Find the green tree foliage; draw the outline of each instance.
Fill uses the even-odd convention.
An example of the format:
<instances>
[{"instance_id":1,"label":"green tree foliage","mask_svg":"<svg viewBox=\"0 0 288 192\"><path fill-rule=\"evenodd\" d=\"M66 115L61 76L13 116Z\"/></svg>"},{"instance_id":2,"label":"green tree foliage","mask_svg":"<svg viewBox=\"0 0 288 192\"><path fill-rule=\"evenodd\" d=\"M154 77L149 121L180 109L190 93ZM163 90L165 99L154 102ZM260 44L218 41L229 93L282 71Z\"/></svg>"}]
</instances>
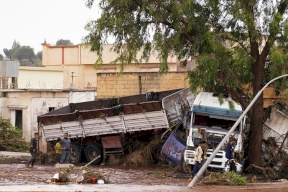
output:
<instances>
[{"instance_id":1,"label":"green tree foliage","mask_svg":"<svg viewBox=\"0 0 288 192\"><path fill-rule=\"evenodd\" d=\"M42 51L39 51L39 53L38 51L36 55L39 60L42 60Z\"/></svg>"},{"instance_id":2,"label":"green tree foliage","mask_svg":"<svg viewBox=\"0 0 288 192\"><path fill-rule=\"evenodd\" d=\"M56 42L56 46L63 45L73 45L73 43L69 40L60 39Z\"/></svg>"},{"instance_id":3,"label":"green tree foliage","mask_svg":"<svg viewBox=\"0 0 288 192\"><path fill-rule=\"evenodd\" d=\"M0 56L0 61L3 61L4 57L1 53Z\"/></svg>"},{"instance_id":4,"label":"green tree foliage","mask_svg":"<svg viewBox=\"0 0 288 192\"><path fill-rule=\"evenodd\" d=\"M157 51L161 63L160 72L168 72L167 59L170 54L175 54L184 65L192 58L197 58L198 67L192 71L188 72L190 86L193 91L200 90L209 90L228 93L245 108L253 98L268 80L287 72L287 41L288 25L286 20L288 0L263 1L251 0L247 1L225 0L197 0L193 1L165 0L160 1L150 0L100 0L99 5L102 11L99 19L89 22L85 28L90 32L83 40L91 44L91 51L95 51L99 56L96 63L102 64L102 45L108 42L111 37L115 40L112 50L118 53L119 57L114 61L121 62L122 66L127 63L136 62L147 59L153 50ZM263 115L263 94L255 103L248 114L251 120L250 139L249 138L248 163L262 166L262 153L261 149L262 141ZM281 80L274 84L279 91L287 86L287 82ZM85 4L89 7L93 6L94 0L87 0ZM139 51L143 51L140 60L136 56ZM244 84L247 89L242 89Z\"/></svg>"},{"instance_id":5,"label":"green tree foliage","mask_svg":"<svg viewBox=\"0 0 288 192\"><path fill-rule=\"evenodd\" d=\"M15 40L14 41L11 49L6 49L8 48L3 49L4 54L5 52L6 58L13 60L17 59L16 60L20 61L24 59L28 59L29 60L33 63L34 63L35 57L34 49L29 46L21 46L20 43Z\"/></svg>"},{"instance_id":6,"label":"green tree foliage","mask_svg":"<svg viewBox=\"0 0 288 192\"><path fill-rule=\"evenodd\" d=\"M11 49L9 50L6 48L4 48L3 51L7 59L8 57L9 59L13 56L11 56L12 54L11 53Z\"/></svg>"},{"instance_id":7,"label":"green tree foliage","mask_svg":"<svg viewBox=\"0 0 288 192\"><path fill-rule=\"evenodd\" d=\"M6 119L1 116L0 117L0 151L6 151L25 152L27 151L29 146L21 137L21 130L20 130L13 126L12 125L9 119Z\"/></svg>"},{"instance_id":8,"label":"green tree foliage","mask_svg":"<svg viewBox=\"0 0 288 192\"><path fill-rule=\"evenodd\" d=\"M37 52L35 61L37 64L37 66L43 66L42 63L42 51L38 51L40 52Z\"/></svg>"},{"instance_id":9,"label":"green tree foliage","mask_svg":"<svg viewBox=\"0 0 288 192\"><path fill-rule=\"evenodd\" d=\"M21 46L17 49L16 49L13 55L13 57L20 61L24 59L29 59L33 64L34 62L35 56L34 49L29 46Z\"/></svg>"},{"instance_id":10,"label":"green tree foliage","mask_svg":"<svg viewBox=\"0 0 288 192\"><path fill-rule=\"evenodd\" d=\"M21 47L19 41L18 43L15 39L12 45L12 48L10 49L4 48L3 51L5 53L6 57L7 58L12 60L17 58L14 57L15 52Z\"/></svg>"}]
</instances>

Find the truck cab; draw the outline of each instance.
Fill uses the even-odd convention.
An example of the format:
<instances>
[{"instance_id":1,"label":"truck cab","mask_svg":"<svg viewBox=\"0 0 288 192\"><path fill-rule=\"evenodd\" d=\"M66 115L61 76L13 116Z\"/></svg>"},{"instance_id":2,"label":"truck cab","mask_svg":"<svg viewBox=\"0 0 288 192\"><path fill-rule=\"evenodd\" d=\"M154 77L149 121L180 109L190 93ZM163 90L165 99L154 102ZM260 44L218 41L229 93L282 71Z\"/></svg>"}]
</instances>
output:
<instances>
[{"instance_id":1,"label":"truck cab","mask_svg":"<svg viewBox=\"0 0 288 192\"><path fill-rule=\"evenodd\" d=\"M211 155L213 151L222 140L229 130L235 123L242 113L242 107L238 104L234 102L231 98L227 96L222 97L222 102L219 98L219 95L214 93L206 92L200 92L196 97L191 108L190 114L189 131L188 133L186 147L184 151L184 163L187 165L194 165L194 161L195 151L198 146L200 141L203 140L207 141L208 147L207 152L207 158ZM244 132L245 124L245 117L240 123L234 132L231 136L237 139L237 144L234 150L236 157L238 153L239 162L241 161L241 152L243 149ZM217 169L221 171L227 171L227 158L225 157L226 153L225 152L227 141L225 145L223 145L222 149L217 153L215 157L210 164L209 167L213 169ZM241 172L241 164L236 162L237 171Z\"/></svg>"}]
</instances>

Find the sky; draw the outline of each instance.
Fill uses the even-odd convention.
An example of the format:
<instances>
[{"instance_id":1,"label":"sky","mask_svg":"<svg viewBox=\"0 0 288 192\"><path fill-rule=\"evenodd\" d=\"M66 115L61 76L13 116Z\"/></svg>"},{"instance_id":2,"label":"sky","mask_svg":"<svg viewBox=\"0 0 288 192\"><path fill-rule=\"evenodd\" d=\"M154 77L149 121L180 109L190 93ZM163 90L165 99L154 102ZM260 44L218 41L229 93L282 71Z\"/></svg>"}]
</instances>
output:
<instances>
[{"instance_id":1,"label":"sky","mask_svg":"<svg viewBox=\"0 0 288 192\"><path fill-rule=\"evenodd\" d=\"M22 46L29 46L33 48L35 54L43 49L41 45L46 39L46 42L54 46L59 39L69 40L76 45L81 43L84 36L85 36L89 33L83 28L90 20L94 20L100 17L100 14L97 1L95 1L93 7L90 9L84 5L87 0L0 0L0 9L1 7L0 16L1 20L0 22L1 26L0 39L0 52L4 57L3 48L11 49L15 39Z\"/></svg>"}]
</instances>

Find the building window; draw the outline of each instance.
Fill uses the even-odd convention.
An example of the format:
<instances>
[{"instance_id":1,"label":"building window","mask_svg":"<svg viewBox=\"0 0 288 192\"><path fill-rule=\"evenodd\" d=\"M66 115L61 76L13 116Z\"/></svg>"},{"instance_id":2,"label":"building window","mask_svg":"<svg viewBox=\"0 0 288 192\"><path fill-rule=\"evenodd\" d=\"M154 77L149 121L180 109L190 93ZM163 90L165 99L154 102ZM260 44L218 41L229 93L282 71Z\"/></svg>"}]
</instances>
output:
<instances>
[{"instance_id":1,"label":"building window","mask_svg":"<svg viewBox=\"0 0 288 192\"><path fill-rule=\"evenodd\" d=\"M55 107L49 107L49 112L56 110L55 109Z\"/></svg>"},{"instance_id":2,"label":"building window","mask_svg":"<svg viewBox=\"0 0 288 192\"><path fill-rule=\"evenodd\" d=\"M22 110L15 110L15 127L18 127L16 128L22 131L22 137L23 135L23 128L22 124L23 118L22 113L23 115Z\"/></svg>"}]
</instances>

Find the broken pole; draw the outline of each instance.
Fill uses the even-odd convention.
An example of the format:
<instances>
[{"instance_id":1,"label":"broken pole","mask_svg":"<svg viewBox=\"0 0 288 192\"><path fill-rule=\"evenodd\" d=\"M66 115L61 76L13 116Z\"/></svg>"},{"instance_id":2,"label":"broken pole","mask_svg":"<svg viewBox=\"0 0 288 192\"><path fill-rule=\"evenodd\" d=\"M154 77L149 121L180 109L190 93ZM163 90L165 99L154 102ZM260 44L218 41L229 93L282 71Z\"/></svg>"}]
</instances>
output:
<instances>
[{"instance_id":1,"label":"broken pole","mask_svg":"<svg viewBox=\"0 0 288 192\"><path fill-rule=\"evenodd\" d=\"M86 167L92 163L99 158L100 158L100 155L98 156L85 165L84 167Z\"/></svg>"}]
</instances>

